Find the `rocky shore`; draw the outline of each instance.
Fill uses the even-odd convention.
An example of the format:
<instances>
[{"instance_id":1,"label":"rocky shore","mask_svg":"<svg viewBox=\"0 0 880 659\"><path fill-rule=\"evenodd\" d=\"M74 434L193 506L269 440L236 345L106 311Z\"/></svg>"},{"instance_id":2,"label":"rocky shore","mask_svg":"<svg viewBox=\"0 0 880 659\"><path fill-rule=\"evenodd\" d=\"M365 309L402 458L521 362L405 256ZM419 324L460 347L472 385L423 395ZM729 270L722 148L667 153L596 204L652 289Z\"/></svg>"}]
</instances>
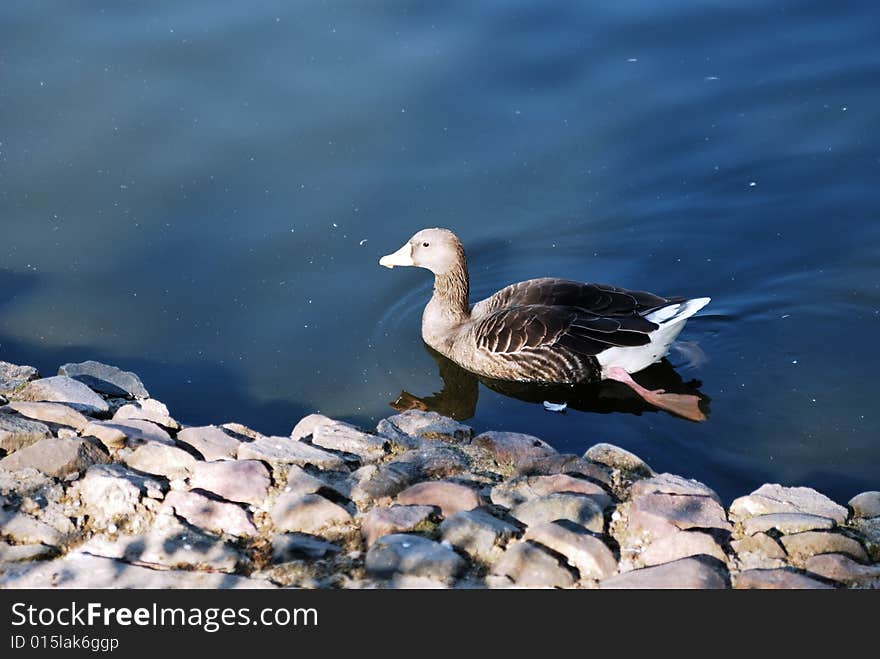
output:
<instances>
[{"instance_id":1,"label":"rocky shore","mask_svg":"<svg viewBox=\"0 0 880 659\"><path fill-rule=\"evenodd\" d=\"M56 376L41 378L34 368L0 362L0 588L433 588L880 588L880 492L864 492L843 505L810 488L767 484L725 506L711 487L678 475L654 472L642 459L614 445L597 443L582 456L561 454L537 437L511 432L481 432L432 412L410 411L381 420L375 429L363 429L316 414L301 419L287 436L268 436L238 423L183 428L134 374L95 362L63 365Z\"/></svg>"}]
</instances>

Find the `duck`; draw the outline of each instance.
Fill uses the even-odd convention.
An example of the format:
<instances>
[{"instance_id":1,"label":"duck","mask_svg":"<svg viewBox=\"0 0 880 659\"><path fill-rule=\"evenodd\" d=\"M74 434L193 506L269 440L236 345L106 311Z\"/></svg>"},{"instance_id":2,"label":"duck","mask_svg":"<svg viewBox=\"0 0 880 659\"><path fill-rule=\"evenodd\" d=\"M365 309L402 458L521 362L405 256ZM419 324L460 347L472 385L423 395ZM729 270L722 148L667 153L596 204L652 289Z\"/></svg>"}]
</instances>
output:
<instances>
[{"instance_id":1,"label":"duck","mask_svg":"<svg viewBox=\"0 0 880 659\"><path fill-rule=\"evenodd\" d=\"M705 420L697 395L668 393L661 389L650 390L640 385L631 376L665 357L688 319L708 304L711 298L662 297L649 292L630 290L616 286L548 277L527 280L507 286L484 300L470 304L469 276L464 246L450 229L430 228L418 231L398 250L380 258L379 265L386 267L420 267L434 274L433 293L423 312L421 330L423 341L443 356L476 375L503 381L543 384L580 384L610 380L622 383L651 405L695 422Z\"/></svg>"}]
</instances>

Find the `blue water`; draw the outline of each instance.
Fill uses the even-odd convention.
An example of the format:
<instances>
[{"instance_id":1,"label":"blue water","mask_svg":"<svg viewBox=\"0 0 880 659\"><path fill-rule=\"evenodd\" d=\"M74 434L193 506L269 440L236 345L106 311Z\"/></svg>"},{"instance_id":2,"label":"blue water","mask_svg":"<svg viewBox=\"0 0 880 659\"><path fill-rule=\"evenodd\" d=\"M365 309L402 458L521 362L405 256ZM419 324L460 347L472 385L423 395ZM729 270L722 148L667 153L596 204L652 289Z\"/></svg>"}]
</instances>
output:
<instances>
[{"instance_id":1,"label":"blue water","mask_svg":"<svg viewBox=\"0 0 880 659\"><path fill-rule=\"evenodd\" d=\"M517 280L549 275L617 284L667 295L713 296L713 303L681 334L686 348L671 358L679 373L711 400L709 421L697 425L663 413L604 410L555 413L480 385L471 425L536 433L564 451L579 452L601 440L634 450L656 468L700 478L730 499L766 481L812 485L843 501L861 490L880 487L880 416L876 404L880 305L880 13L876 3L651 1L606 3L468 2L231 2L69 3L8 0L0 5L0 359L35 365L49 375L64 361L96 358L139 372L152 393L187 424L239 420L265 432L286 432L301 415L315 410L372 426L402 390L423 398L442 388L438 367L419 337L420 313L432 286L425 271L378 268L376 261L425 225L453 228L469 250L474 300Z\"/></svg>"}]
</instances>

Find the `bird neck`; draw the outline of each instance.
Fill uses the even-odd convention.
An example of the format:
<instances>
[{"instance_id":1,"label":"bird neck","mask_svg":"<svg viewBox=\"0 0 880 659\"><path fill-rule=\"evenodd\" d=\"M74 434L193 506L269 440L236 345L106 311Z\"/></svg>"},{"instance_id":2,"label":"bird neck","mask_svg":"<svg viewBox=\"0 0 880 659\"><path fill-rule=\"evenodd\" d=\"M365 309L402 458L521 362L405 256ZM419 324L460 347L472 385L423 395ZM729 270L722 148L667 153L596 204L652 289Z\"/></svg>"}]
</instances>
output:
<instances>
[{"instance_id":1,"label":"bird neck","mask_svg":"<svg viewBox=\"0 0 880 659\"><path fill-rule=\"evenodd\" d=\"M470 318L469 303L469 282L466 261L462 252L454 267L442 274L436 275L433 296L425 308L422 320L422 336L426 343L443 354L448 356L455 337L453 330Z\"/></svg>"}]
</instances>

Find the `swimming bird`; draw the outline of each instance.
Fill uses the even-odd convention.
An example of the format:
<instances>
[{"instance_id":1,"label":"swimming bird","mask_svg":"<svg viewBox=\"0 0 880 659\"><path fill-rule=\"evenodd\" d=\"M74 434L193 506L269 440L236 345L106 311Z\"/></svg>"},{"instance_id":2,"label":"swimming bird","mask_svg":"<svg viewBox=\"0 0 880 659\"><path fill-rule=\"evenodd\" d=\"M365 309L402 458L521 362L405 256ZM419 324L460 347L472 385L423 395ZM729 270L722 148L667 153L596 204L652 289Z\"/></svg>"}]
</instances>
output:
<instances>
[{"instance_id":1,"label":"swimming bird","mask_svg":"<svg viewBox=\"0 0 880 659\"><path fill-rule=\"evenodd\" d=\"M689 318L709 303L710 298L661 297L644 291L633 291L610 285L551 278L532 279L514 284L471 306L469 300L469 276L464 248L454 232L444 228L422 229L394 253L381 257L379 264L386 267L413 266L428 269L435 277L433 294L422 315L422 338L428 345L463 368L479 375L500 380L554 384L572 384L610 380L621 382L652 405L698 422L705 419L696 395L666 393L663 389L647 390L630 376L663 358Z\"/></svg>"}]
</instances>

